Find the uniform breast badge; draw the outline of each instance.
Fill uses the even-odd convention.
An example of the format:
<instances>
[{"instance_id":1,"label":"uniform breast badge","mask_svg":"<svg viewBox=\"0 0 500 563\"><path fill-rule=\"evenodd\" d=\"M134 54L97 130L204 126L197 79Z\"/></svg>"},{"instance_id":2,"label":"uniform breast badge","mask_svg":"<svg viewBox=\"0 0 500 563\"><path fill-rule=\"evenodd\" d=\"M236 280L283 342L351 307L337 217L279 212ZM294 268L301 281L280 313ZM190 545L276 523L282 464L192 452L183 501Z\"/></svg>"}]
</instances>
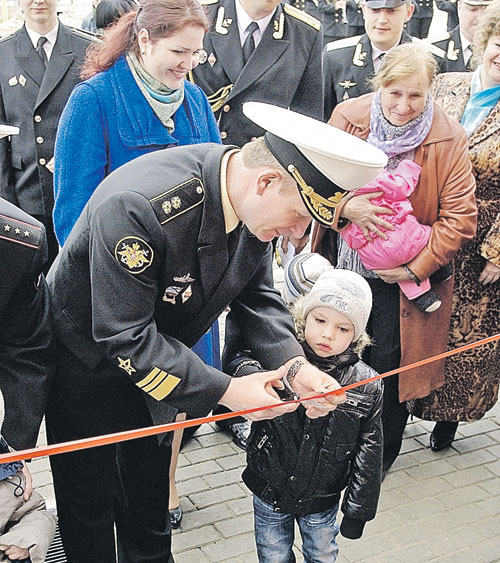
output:
<instances>
[{"instance_id":1,"label":"uniform breast badge","mask_svg":"<svg viewBox=\"0 0 500 563\"><path fill-rule=\"evenodd\" d=\"M119 357L117 357L117 358L119 362L119 366L117 366L127 372L128 375L132 375L132 373L136 372L136 369L132 367L131 363L131 359L129 358L125 360Z\"/></svg>"},{"instance_id":2,"label":"uniform breast badge","mask_svg":"<svg viewBox=\"0 0 500 563\"><path fill-rule=\"evenodd\" d=\"M168 302L172 304L175 304L177 295L179 295L182 290L182 287L174 286L170 286L165 289L164 294L162 298L163 301Z\"/></svg>"},{"instance_id":3,"label":"uniform breast badge","mask_svg":"<svg viewBox=\"0 0 500 563\"><path fill-rule=\"evenodd\" d=\"M14 87L12 86L16 86L18 84L18 80L16 76L12 76L8 81L9 86Z\"/></svg>"},{"instance_id":4,"label":"uniform breast badge","mask_svg":"<svg viewBox=\"0 0 500 563\"><path fill-rule=\"evenodd\" d=\"M178 283L183 283L185 288L181 288L181 300L184 304L192 295L192 283L196 280L190 276L190 272L186 274L178 277L174 277L173 280Z\"/></svg>"},{"instance_id":5,"label":"uniform breast badge","mask_svg":"<svg viewBox=\"0 0 500 563\"><path fill-rule=\"evenodd\" d=\"M211 52L207 59L210 66L213 67L215 64L217 59L216 58L213 52Z\"/></svg>"},{"instance_id":6,"label":"uniform breast badge","mask_svg":"<svg viewBox=\"0 0 500 563\"><path fill-rule=\"evenodd\" d=\"M345 89L348 89L352 87L357 85L357 83L353 82L350 81L350 80L346 80L342 82L339 82L339 85Z\"/></svg>"},{"instance_id":7,"label":"uniform breast badge","mask_svg":"<svg viewBox=\"0 0 500 563\"><path fill-rule=\"evenodd\" d=\"M143 272L152 264L154 254L152 248L141 238L133 236L127 236L120 240L115 247L115 258L126 270L133 274L139 274Z\"/></svg>"},{"instance_id":8,"label":"uniform breast badge","mask_svg":"<svg viewBox=\"0 0 500 563\"><path fill-rule=\"evenodd\" d=\"M19 77L19 82L23 88L24 87L26 86L27 80L25 76L21 74Z\"/></svg>"}]
</instances>

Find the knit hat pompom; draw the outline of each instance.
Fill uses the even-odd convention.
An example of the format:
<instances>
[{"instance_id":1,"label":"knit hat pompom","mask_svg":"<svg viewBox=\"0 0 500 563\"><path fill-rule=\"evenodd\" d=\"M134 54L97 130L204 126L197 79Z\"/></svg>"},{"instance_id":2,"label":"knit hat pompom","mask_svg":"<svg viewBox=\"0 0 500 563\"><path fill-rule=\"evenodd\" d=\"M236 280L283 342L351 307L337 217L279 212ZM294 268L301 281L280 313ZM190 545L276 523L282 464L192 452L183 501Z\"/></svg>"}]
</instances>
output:
<instances>
[{"instance_id":1,"label":"knit hat pompom","mask_svg":"<svg viewBox=\"0 0 500 563\"><path fill-rule=\"evenodd\" d=\"M360 336L364 333L372 307L372 293L370 287L365 279L356 272L331 267L319 276L308 295L304 298L303 309L304 320L310 311L317 307L327 307L344 314L352 323L354 327L354 337L353 341L357 341Z\"/></svg>"},{"instance_id":2,"label":"knit hat pompom","mask_svg":"<svg viewBox=\"0 0 500 563\"><path fill-rule=\"evenodd\" d=\"M284 279L283 294L286 304L294 303L299 297L308 293L321 274L321 273L333 267L328 260L316 253L302 253L293 257L285 266Z\"/></svg>"}]
</instances>

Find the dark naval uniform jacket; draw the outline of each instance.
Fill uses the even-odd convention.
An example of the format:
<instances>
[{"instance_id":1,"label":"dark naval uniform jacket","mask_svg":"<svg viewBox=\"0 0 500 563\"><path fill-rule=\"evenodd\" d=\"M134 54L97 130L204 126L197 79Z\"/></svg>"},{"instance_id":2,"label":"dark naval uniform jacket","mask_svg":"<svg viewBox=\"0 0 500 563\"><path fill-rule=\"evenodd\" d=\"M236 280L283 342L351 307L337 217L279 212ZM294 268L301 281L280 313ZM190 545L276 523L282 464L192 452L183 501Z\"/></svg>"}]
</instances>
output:
<instances>
[{"instance_id":1,"label":"dark naval uniform jacket","mask_svg":"<svg viewBox=\"0 0 500 563\"><path fill-rule=\"evenodd\" d=\"M0 195L32 215L51 217L53 205L53 175L45 166L54 155L54 145L59 118L74 85L80 81L79 72L86 50L91 40L89 34L69 28L59 22L58 36L46 69L36 51L24 26L13 34L0 40L0 122L19 127L20 134L0 140Z\"/></svg>"},{"instance_id":2,"label":"dark naval uniform jacket","mask_svg":"<svg viewBox=\"0 0 500 563\"><path fill-rule=\"evenodd\" d=\"M331 38L330 40L337 38L343 38L348 36L348 31L347 10L337 9L335 6L335 0L320 0L319 8L321 12L321 18L323 31L324 43L328 40L324 38Z\"/></svg>"},{"instance_id":3,"label":"dark naval uniform jacket","mask_svg":"<svg viewBox=\"0 0 500 563\"><path fill-rule=\"evenodd\" d=\"M457 27L451 31L448 38L434 43L433 44L444 51L444 58L440 68L440 72L463 72L467 70L463 55L460 32L459 31L459 27Z\"/></svg>"},{"instance_id":4,"label":"dark naval uniform jacket","mask_svg":"<svg viewBox=\"0 0 500 563\"><path fill-rule=\"evenodd\" d=\"M172 407L195 417L206 415L217 403L229 385L230 377L206 365L190 350L229 304L247 343L268 369L274 369L302 351L295 337L291 317L273 283L271 245L260 241L243 227L226 236L220 191L221 158L231 147L212 144L201 144L162 150L140 157L116 170L101 183L90 199L48 274L48 281L52 297L57 338L87 367L88 387L92 386L93 369L103 369L115 378L127 378L134 386L136 399L147 403L155 424L173 420ZM80 410L79 397L69 388L63 396ZM120 401L111 384L104 391L114 401ZM58 373L55 386L64 384L65 373Z\"/></svg>"},{"instance_id":5,"label":"dark naval uniform jacket","mask_svg":"<svg viewBox=\"0 0 500 563\"><path fill-rule=\"evenodd\" d=\"M55 364L48 290L45 280L40 274L47 260L47 245L43 225L12 204L0 198L0 286L0 387L5 399L5 419L1 433L15 450L35 447L39 429L44 413Z\"/></svg>"},{"instance_id":6,"label":"dark naval uniform jacket","mask_svg":"<svg viewBox=\"0 0 500 563\"><path fill-rule=\"evenodd\" d=\"M320 0L285 0L283 2L291 5L300 10L304 11L308 13L319 20L321 20L321 15L319 7Z\"/></svg>"},{"instance_id":7,"label":"dark naval uniform jacket","mask_svg":"<svg viewBox=\"0 0 500 563\"><path fill-rule=\"evenodd\" d=\"M450 31L459 25L458 10L458 0L436 0L436 7L440 10L447 12L448 16L447 23L447 30Z\"/></svg>"},{"instance_id":8,"label":"dark naval uniform jacket","mask_svg":"<svg viewBox=\"0 0 500 563\"><path fill-rule=\"evenodd\" d=\"M323 54L324 86L324 116L325 120L329 119L334 108L337 104L347 99L357 97L372 91L367 81L374 75L374 68L372 58L372 49L370 40L367 34L328 43L325 47ZM401 43L411 42L413 38L403 31Z\"/></svg>"},{"instance_id":9,"label":"dark naval uniform jacket","mask_svg":"<svg viewBox=\"0 0 500 563\"><path fill-rule=\"evenodd\" d=\"M257 101L270 103L318 118L322 117L322 83L321 53L322 47L321 25L318 20L288 4L279 4L259 43L244 69L238 26L236 19L235 0L205 0L213 25L204 38L204 47L208 58L193 71L192 80L201 87L207 95L218 122L223 143L241 146L255 137L262 136L265 131L243 115L242 106L245 101Z\"/></svg>"}]
</instances>

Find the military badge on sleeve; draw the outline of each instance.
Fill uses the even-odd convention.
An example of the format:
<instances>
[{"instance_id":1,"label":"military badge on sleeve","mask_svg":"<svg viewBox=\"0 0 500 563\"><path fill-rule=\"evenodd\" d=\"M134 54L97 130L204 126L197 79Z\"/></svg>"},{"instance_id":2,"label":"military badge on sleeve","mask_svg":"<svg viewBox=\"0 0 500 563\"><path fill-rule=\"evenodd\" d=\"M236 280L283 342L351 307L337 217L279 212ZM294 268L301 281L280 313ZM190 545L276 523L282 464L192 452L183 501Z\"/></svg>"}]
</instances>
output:
<instances>
[{"instance_id":1,"label":"military badge on sleeve","mask_svg":"<svg viewBox=\"0 0 500 563\"><path fill-rule=\"evenodd\" d=\"M133 236L128 236L121 239L117 244L115 248L115 258L126 270L133 274L139 274L143 272L152 264L154 254L152 248L141 238Z\"/></svg>"}]
</instances>

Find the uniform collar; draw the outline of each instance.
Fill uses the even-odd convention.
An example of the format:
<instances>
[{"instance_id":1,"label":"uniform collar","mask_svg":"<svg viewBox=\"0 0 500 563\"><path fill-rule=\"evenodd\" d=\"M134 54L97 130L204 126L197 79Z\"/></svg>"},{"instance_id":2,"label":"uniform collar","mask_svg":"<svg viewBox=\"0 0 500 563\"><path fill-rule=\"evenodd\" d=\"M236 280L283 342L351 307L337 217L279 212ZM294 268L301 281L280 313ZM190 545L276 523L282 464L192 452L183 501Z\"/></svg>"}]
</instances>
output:
<instances>
[{"instance_id":1,"label":"uniform collar","mask_svg":"<svg viewBox=\"0 0 500 563\"><path fill-rule=\"evenodd\" d=\"M56 41L59 27L59 20L57 20L56 26L51 30L47 33L42 35L47 39L44 48L46 51L49 59ZM27 24L25 24L26 31L32 43L34 48L36 49L38 41L42 34L39 33L29 28Z\"/></svg>"},{"instance_id":2,"label":"uniform collar","mask_svg":"<svg viewBox=\"0 0 500 563\"><path fill-rule=\"evenodd\" d=\"M247 34L246 29L252 21L255 21L259 27L259 30L254 34L255 46L257 46L261 39L269 23L274 16L276 10L267 16L259 20L253 20L244 9L239 0L235 0L236 17L237 21L241 44L243 45Z\"/></svg>"},{"instance_id":3,"label":"uniform collar","mask_svg":"<svg viewBox=\"0 0 500 563\"><path fill-rule=\"evenodd\" d=\"M225 226L225 232L228 234L235 229L240 221L234 210L229 198L227 190L227 168L230 156L240 151L238 148L225 153L222 158L221 162L220 183L222 207L223 211Z\"/></svg>"}]
</instances>

